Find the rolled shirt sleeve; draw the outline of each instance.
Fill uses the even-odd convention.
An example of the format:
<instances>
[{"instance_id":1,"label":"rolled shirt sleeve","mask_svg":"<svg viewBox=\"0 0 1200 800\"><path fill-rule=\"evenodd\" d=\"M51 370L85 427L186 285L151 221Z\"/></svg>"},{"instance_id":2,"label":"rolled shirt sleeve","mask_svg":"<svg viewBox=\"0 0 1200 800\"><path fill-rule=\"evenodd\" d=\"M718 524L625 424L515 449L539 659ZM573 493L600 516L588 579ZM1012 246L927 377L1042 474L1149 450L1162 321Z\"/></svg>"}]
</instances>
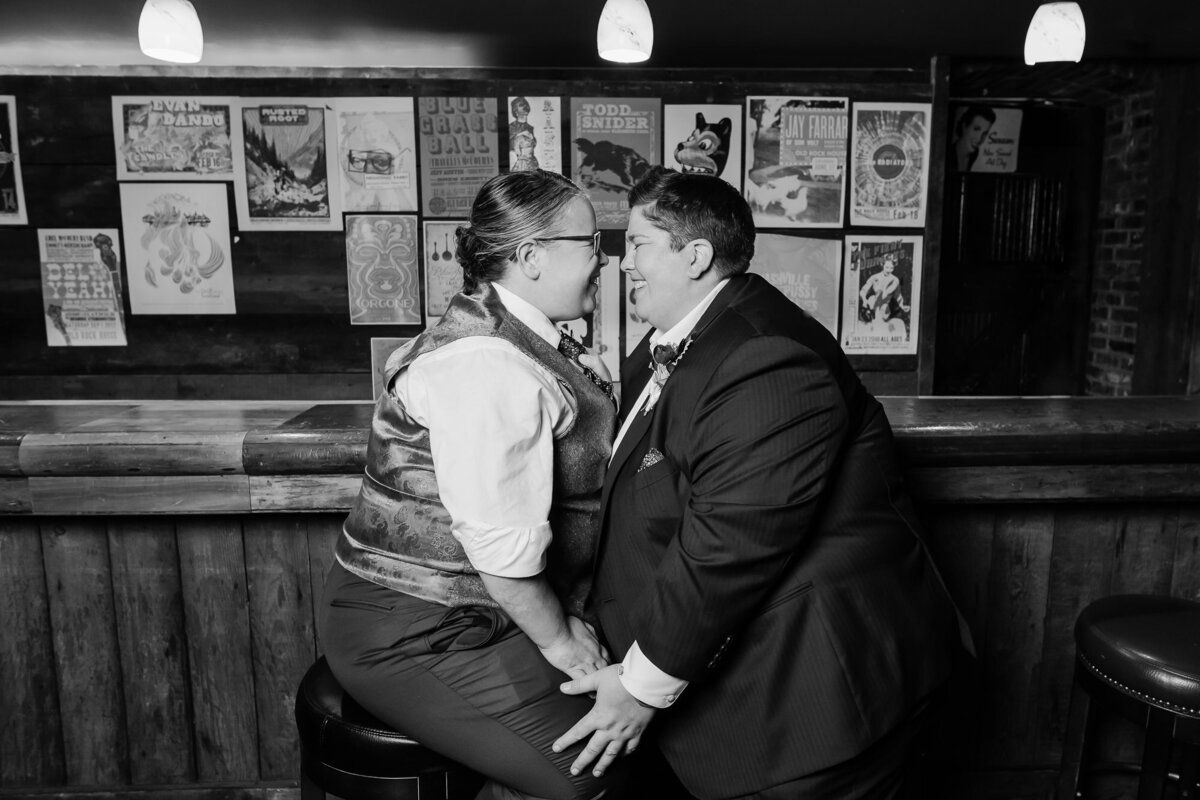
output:
<instances>
[{"instance_id":1,"label":"rolled shirt sleeve","mask_svg":"<svg viewBox=\"0 0 1200 800\"><path fill-rule=\"evenodd\" d=\"M452 519L452 532L476 570L501 577L522 578L539 574L546 566L546 550L553 538L548 519L553 494L554 440L569 431L575 422L575 406L552 373L504 339L468 336L417 358L392 386L411 417L430 431L431 453L442 502Z\"/></svg>"}]
</instances>

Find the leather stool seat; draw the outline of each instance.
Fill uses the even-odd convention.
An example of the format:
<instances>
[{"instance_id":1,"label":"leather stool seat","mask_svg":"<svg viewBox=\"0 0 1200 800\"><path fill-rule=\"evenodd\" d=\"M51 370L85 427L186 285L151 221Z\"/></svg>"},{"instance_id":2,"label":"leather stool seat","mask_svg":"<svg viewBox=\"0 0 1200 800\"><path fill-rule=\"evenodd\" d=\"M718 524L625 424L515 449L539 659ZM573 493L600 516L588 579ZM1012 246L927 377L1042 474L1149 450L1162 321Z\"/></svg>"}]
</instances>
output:
<instances>
[{"instance_id":1,"label":"leather stool seat","mask_svg":"<svg viewBox=\"0 0 1200 800\"><path fill-rule=\"evenodd\" d=\"M482 782L481 778L455 762L439 755L373 717L346 694L331 672L325 659L321 658L306 673L297 691L295 713L302 749L302 789L304 797L322 797L326 791L344 797L389 799L472 797Z\"/></svg>"},{"instance_id":2,"label":"leather stool seat","mask_svg":"<svg viewBox=\"0 0 1200 800\"><path fill-rule=\"evenodd\" d=\"M1080 613L1075 624L1076 676L1065 740L1058 795L1059 800L1081 797L1085 772L1128 771L1128 765L1090 765L1096 727L1092 706L1094 701L1144 726L1145 734L1141 765L1132 769L1139 774L1138 800L1162 800L1168 783L1177 781L1181 798L1199 796L1198 774L1200 758L1200 603L1165 596L1117 595L1095 600Z\"/></svg>"},{"instance_id":3,"label":"leather stool seat","mask_svg":"<svg viewBox=\"0 0 1200 800\"><path fill-rule=\"evenodd\" d=\"M1112 687L1141 701L1174 713L1200 717L1200 604L1177 598L1155 596L1125 595L1104 598L1091 604L1079 615L1075 629L1078 660L1095 676Z\"/></svg>"}]
</instances>

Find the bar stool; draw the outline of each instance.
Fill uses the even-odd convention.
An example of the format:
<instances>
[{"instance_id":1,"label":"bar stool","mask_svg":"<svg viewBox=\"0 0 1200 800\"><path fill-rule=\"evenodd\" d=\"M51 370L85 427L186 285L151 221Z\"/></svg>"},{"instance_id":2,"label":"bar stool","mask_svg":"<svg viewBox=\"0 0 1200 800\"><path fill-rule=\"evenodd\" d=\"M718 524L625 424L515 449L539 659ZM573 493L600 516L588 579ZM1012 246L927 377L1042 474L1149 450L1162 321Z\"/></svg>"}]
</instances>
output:
<instances>
[{"instance_id":1,"label":"bar stool","mask_svg":"<svg viewBox=\"0 0 1200 800\"><path fill-rule=\"evenodd\" d=\"M1196 780L1200 757L1200 603L1164 596L1118 595L1094 601L1081 612L1075 625L1076 671L1058 789L1058 800L1080 797L1080 777L1088 771L1101 771L1088 763L1095 732L1095 718L1090 704L1097 702L1144 726L1145 734L1137 800L1162 800L1174 755L1179 760L1178 798L1200 798Z\"/></svg>"},{"instance_id":2,"label":"bar stool","mask_svg":"<svg viewBox=\"0 0 1200 800\"><path fill-rule=\"evenodd\" d=\"M427 749L414 740L396 732L361 708L339 685L329 668L325 658L321 658L308 670L297 690L295 716L301 742L301 800L324 800L326 792L354 800L469 800L482 786L483 778L462 766Z\"/></svg>"}]
</instances>

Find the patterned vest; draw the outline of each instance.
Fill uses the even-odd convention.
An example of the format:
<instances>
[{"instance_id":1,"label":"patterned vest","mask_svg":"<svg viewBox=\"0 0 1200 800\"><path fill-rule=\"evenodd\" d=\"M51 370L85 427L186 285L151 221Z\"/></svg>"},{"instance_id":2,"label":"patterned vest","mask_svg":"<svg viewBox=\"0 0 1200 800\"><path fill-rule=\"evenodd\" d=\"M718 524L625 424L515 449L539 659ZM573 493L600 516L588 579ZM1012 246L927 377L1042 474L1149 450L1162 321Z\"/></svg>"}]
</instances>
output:
<instances>
[{"instance_id":1,"label":"patterned vest","mask_svg":"<svg viewBox=\"0 0 1200 800\"><path fill-rule=\"evenodd\" d=\"M430 451L428 430L412 420L390 392L383 392L374 411L363 482L335 550L338 561L351 572L370 581L438 604L497 606L451 532L451 518L441 502ZM385 386L419 356L467 336L494 336L506 340L547 368L576 402L576 421L570 430L554 442L554 487L549 520L552 532L545 574L567 612L580 617L590 586L594 545L600 529L599 499L614 432L615 414L611 402L578 368L507 311L490 284L485 284L473 295L455 295L442 322L390 356L385 371Z\"/></svg>"}]
</instances>

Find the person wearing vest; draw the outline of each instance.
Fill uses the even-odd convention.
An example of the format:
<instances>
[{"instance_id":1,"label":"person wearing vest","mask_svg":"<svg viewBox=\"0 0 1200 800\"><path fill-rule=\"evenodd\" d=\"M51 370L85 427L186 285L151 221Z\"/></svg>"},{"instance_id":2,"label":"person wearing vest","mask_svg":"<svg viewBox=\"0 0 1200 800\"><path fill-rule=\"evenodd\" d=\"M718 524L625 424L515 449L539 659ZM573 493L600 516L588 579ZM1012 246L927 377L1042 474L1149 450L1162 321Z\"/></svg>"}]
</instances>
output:
<instances>
[{"instance_id":1,"label":"person wearing vest","mask_svg":"<svg viewBox=\"0 0 1200 800\"><path fill-rule=\"evenodd\" d=\"M478 798L544 798L572 800L601 797L624 776L569 773L578 751L553 752L551 742L588 712L590 700L561 694L559 684L606 666L608 657L584 611L599 526L599 499L615 429L615 402L604 366L557 330L556 323L581 317L595 310L598 275L609 259L600 251L595 213L584 192L561 175L536 171L501 174L484 184L474 201L468 226L457 228L457 258L464 270L464 286L438 324L390 355L374 413L362 486L339 538L318 616L319 635L333 673L355 701L387 724L489 778Z\"/></svg>"}]
</instances>

